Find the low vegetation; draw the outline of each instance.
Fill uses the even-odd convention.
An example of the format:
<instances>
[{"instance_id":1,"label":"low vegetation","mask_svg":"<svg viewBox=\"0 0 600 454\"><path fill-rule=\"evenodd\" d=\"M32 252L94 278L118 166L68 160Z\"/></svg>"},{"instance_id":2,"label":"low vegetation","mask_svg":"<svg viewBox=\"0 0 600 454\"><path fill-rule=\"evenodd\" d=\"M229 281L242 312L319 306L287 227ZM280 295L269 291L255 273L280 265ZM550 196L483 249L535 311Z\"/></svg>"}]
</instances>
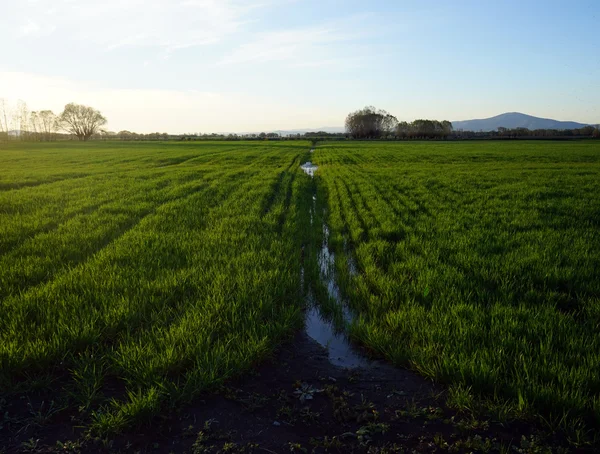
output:
<instances>
[{"instance_id":1,"label":"low vegetation","mask_svg":"<svg viewBox=\"0 0 600 454\"><path fill-rule=\"evenodd\" d=\"M202 146L145 144L120 146L91 143L84 149L72 142L44 146L15 144L3 149L0 188L0 383L2 394L22 392L59 378L54 386L65 391L65 405L78 406L90 414L93 428L101 432L115 431L181 403L251 367L301 324L300 269L299 255L303 232L298 230L298 201L307 181L298 178L301 158L309 153L307 143L290 143L280 146L257 144L207 144Z\"/></svg>"},{"instance_id":2,"label":"low vegetation","mask_svg":"<svg viewBox=\"0 0 600 454\"><path fill-rule=\"evenodd\" d=\"M600 424L600 211L600 142L353 142L320 144L312 154L309 142L124 143L110 142L32 144L13 142L2 145L0 185L0 403L29 398L33 389L55 389L55 401L30 405L37 422L68 412L94 434L109 434L155 418L253 368L302 325L305 302L301 289L301 267L307 280L319 277L315 256L307 247L319 241L321 214L311 211L314 193L324 205L341 288L355 316L348 329L352 339L397 366L407 366L447 386L448 405L462 412L482 405L500 415L530 419L564 431L577 442L594 438L591 429ZM386 427L377 421L354 434L365 439L385 433ZM324 388L299 387L293 395L308 402ZM309 160L320 166L313 181L303 173L299 165Z\"/></svg>"},{"instance_id":3,"label":"low vegetation","mask_svg":"<svg viewBox=\"0 0 600 454\"><path fill-rule=\"evenodd\" d=\"M581 433L600 424L600 277L600 144L592 142L566 143L547 142L476 143L420 143L412 144L352 143L321 146L312 160L319 165L318 179L327 192L331 233L345 290L357 317L351 327L351 337L396 364L410 367L435 380L457 386L464 402L470 402L475 394L489 400L490 407L508 404L516 415L535 415L551 426ZM352 254L359 272L352 275L346 261Z\"/></svg>"}]
</instances>

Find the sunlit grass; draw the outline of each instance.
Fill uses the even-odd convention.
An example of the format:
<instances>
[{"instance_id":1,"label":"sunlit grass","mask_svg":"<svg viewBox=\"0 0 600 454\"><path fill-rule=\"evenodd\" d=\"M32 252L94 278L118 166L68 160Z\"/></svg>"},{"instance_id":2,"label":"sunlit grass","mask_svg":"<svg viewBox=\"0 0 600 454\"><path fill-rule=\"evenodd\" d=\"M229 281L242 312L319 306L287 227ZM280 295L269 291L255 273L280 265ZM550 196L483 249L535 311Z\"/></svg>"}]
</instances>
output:
<instances>
[{"instance_id":1,"label":"sunlit grass","mask_svg":"<svg viewBox=\"0 0 600 454\"><path fill-rule=\"evenodd\" d=\"M343 315L319 282L317 254L321 245L323 217L329 223L340 285L357 317L349 329L352 338L395 364L413 368L426 377L449 384L449 404L469 410L481 400L499 415L535 416L553 426L582 432L600 423L600 144L592 142L333 143L320 145L312 155L309 143L169 143L100 143L8 144L0 152L0 398L50 386L66 405L79 408L94 431L107 433L149 420L248 370L267 356L302 323L304 303L299 271L325 310L342 326ZM309 159L320 166L313 181L298 166ZM358 275L350 274L348 257L356 261ZM311 225L310 215L313 194L318 197Z\"/></svg>"},{"instance_id":2,"label":"sunlit grass","mask_svg":"<svg viewBox=\"0 0 600 454\"><path fill-rule=\"evenodd\" d=\"M308 153L308 143L285 144L143 144L139 145L95 144L14 145L0 152L3 171L0 183L1 248L0 253L0 387L7 393L26 390L32 379L48 373L64 379L60 383L71 400L90 414L93 429L101 432L113 431L148 419L166 407L174 407L240 373L270 354L279 342L301 325L300 264L298 258L304 234L298 221L298 201L308 189L307 182L296 178L301 157ZM106 384L116 380L123 392L106 392Z\"/></svg>"},{"instance_id":3,"label":"sunlit grass","mask_svg":"<svg viewBox=\"0 0 600 454\"><path fill-rule=\"evenodd\" d=\"M455 384L482 396L504 399L522 414L537 415L564 428L577 428L582 421L589 429L600 422L600 143L591 142L492 142L464 143L336 144L320 147L312 158L320 167L320 182L328 192L329 222L337 252L342 285L359 316L351 328L352 338L399 365L407 365L426 376L442 382ZM346 240L359 268L358 276L350 276L344 258Z\"/></svg>"}]
</instances>

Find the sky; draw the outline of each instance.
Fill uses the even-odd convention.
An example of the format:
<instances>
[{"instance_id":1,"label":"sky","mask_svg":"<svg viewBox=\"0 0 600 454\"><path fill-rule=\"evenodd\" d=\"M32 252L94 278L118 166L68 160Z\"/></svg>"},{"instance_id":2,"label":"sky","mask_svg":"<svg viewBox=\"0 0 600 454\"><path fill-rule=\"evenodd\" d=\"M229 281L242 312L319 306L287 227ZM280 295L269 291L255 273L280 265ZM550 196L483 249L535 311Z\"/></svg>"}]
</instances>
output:
<instances>
[{"instance_id":1,"label":"sky","mask_svg":"<svg viewBox=\"0 0 600 454\"><path fill-rule=\"evenodd\" d=\"M180 133L241 132L343 126L346 115L369 104L388 111L402 121L420 118L459 120L490 117L505 112L517 111L541 117L600 124L600 0L501 0L429 0L27 0L0 0L0 96L13 105L21 98L31 110L51 109L58 114L69 101L95 107L107 117L109 130Z\"/></svg>"}]
</instances>

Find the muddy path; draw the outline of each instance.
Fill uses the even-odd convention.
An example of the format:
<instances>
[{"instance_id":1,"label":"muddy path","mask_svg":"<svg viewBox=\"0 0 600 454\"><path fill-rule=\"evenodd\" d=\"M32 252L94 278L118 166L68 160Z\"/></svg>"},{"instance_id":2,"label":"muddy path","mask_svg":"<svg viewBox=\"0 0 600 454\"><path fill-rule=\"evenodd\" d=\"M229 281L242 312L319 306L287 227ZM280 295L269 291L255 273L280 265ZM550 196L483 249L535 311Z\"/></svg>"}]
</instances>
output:
<instances>
[{"instance_id":1,"label":"muddy path","mask_svg":"<svg viewBox=\"0 0 600 454\"><path fill-rule=\"evenodd\" d=\"M209 396L199 405L187 409L178 420L164 426L167 431L191 432L191 436L171 439L166 433L164 452L194 452L193 445L209 449L205 452L219 452L228 443L235 443L240 453L243 447L258 452L312 452L362 452L369 446L383 446L398 438L394 431L414 435L418 445L418 434L424 433L420 422L414 420L403 422L398 419L394 429L386 427L392 419L402 418L393 412L417 402L428 407L435 405L436 389L429 383L409 372L397 370L384 364L374 362L367 368L346 368L333 365L328 350L300 331L272 360L258 368L255 373L221 390L217 395ZM210 425L202 441L198 443L198 432ZM144 434L139 441L147 445Z\"/></svg>"},{"instance_id":2,"label":"muddy path","mask_svg":"<svg viewBox=\"0 0 600 454\"><path fill-rule=\"evenodd\" d=\"M550 443L527 426L502 424L498 422L477 419L468 414L459 414L445 407L445 391L411 372L376 361L370 361L368 367L340 367L333 364L327 349L301 331L292 338L269 360L244 377L234 381L175 413L169 413L146 426L115 437L97 438L83 438L65 433L64 427L47 426L36 433L29 439L38 441L35 450L14 447L4 452L159 453L355 453L504 452L549 452L521 449L532 441ZM56 445L55 430L61 430L61 445Z\"/></svg>"}]
</instances>

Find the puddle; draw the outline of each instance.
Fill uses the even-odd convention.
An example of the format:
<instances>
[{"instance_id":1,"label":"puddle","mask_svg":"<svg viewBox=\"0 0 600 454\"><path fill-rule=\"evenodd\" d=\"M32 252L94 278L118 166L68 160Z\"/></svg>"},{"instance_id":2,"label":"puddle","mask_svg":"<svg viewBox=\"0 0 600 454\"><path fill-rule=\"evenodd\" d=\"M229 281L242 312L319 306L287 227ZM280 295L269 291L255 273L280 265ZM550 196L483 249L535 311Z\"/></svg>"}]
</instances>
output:
<instances>
[{"instance_id":1,"label":"puddle","mask_svg":"<svg viewBox=\"0 0 600 454\"><path fill-rule=\"evenodd\" d=\"M313 225L314 221L314 217L316 213L316 194L313 194L312 198L313 202L311 207L310 210L310 224Z\"/></svg>"},{"instance_id":2,"label":"puddle","mask_svg":"<svg viewBox=\"0 0 600 454\"><path fill-rule=\"evenodd\" d=\"M310 290L307 298L308 308L305 321L305 331L307 335L327 349L330 363L336 366L348 368L368 367L374 363L353 348L344 332L336 329L331 321L322 315L314 296ZM323 227L323 239L317 259L320 273L320 278L326 287L328 296L341 307L344 321L349 324L353 318L352 313L342 299L341 292L336 280L335 253L329 249L329 240L330 232L328 226L324 222ZM312 225L313 222L313 214L316 210L316 194L312 196L313 203L310 212ZM303 268L300 275L303 289L305 274ZM356 274L356 267L352 267L351 272ZM303 169L307 164L312 166L311 162L304 164Z\"/></svg>"},{"instance_id":3,"label":"puddle","mask_svg":"<svg viewBox=\"0 0 600 454\"><path fill-rule=\"evenodd\" d=\"M369 360L362 356L354 350L344 333L336 332L331 322L323 318L318 308L314 306L306 312L305 331L308 336L316 341L328 350L328 360L334 365L341 367L350 368L367 367L372 364Z\"/></svg>"},{"instance_id":4,"label":"puddle","mask_svg":"<svg viewBox=\"0 0 600 454\"><path fill-rule=\"evenodd\" d=\"M329 238L329 229L327 225L323 223L323 242L317 258L320 270L320 276L322 281L326 284L328 296L337 302L340 303L342 299L339 287L336 282L335 261L335 253L329 250L328 240Z\"/></svg>"},{"instance_id":5,"label":"puddle","mask_svg":"<svg viewBox=\"0 0 600 454\"><path fill-rule=\"evenodd\" d=\"M354 349L344 332L336 329L332 321L322 315L314 296L310 293L307 298L309 308L306 313L305 328L306 334L328 350L328 360L334 365L347 368L367 367L371 365L371 361L364 357ZM344 322L350 323L353 317L348 307L342 301L340 290L336 282L334 265L335 255L329 250L325 240L318 257L321 278L326 285L328 296L341 305ZM324 224L324 235L328 228Z\"/></svg>"},{"instance_id":6,"label":"puddle","mask_svg":"<svg viewBox=\"0 0 600 454\"><path fill-rule=\"evenodd\" d=\"M358 274L358 266L355 259L352 254L348 252L349 248L348 247L347 241L348 240L344 239L344 249L347 253L347 260L348 270L351 277L357 276Z\"/></svg>"},{"instance_id":7,"label":"puddle","mask_svg":"<svg viewBox=\"0 0 600 454\"><path fill-rule=\"evenodd\" d=\"M315 165L310 161L307 162L301 165L301 169L308 175L312 177L314 177L315 172L318 168L319 167Z\"/></svg>"},{"instance_id":8,"label":"puddle","mask_svg":"<svg viewBox=\"0 0 600 454\"><path fill-rule=\"evenodd\" d=\"M320 270L320 278L326 285L328 296L339 304L342 310L344 321L349 324L352 321L353 317L349 308L343 301L340 289L337 282L335 263L335 253L329 249L329 241L330 231L328 226L325 222L323 225L323 241L317 259ZM356 265L349 254L349 272L353 277L358 273ZM316 197L313 195L313 206L316 211ZM324 209L323 218L327 217Z\"/></svg>"}]
</instances>

